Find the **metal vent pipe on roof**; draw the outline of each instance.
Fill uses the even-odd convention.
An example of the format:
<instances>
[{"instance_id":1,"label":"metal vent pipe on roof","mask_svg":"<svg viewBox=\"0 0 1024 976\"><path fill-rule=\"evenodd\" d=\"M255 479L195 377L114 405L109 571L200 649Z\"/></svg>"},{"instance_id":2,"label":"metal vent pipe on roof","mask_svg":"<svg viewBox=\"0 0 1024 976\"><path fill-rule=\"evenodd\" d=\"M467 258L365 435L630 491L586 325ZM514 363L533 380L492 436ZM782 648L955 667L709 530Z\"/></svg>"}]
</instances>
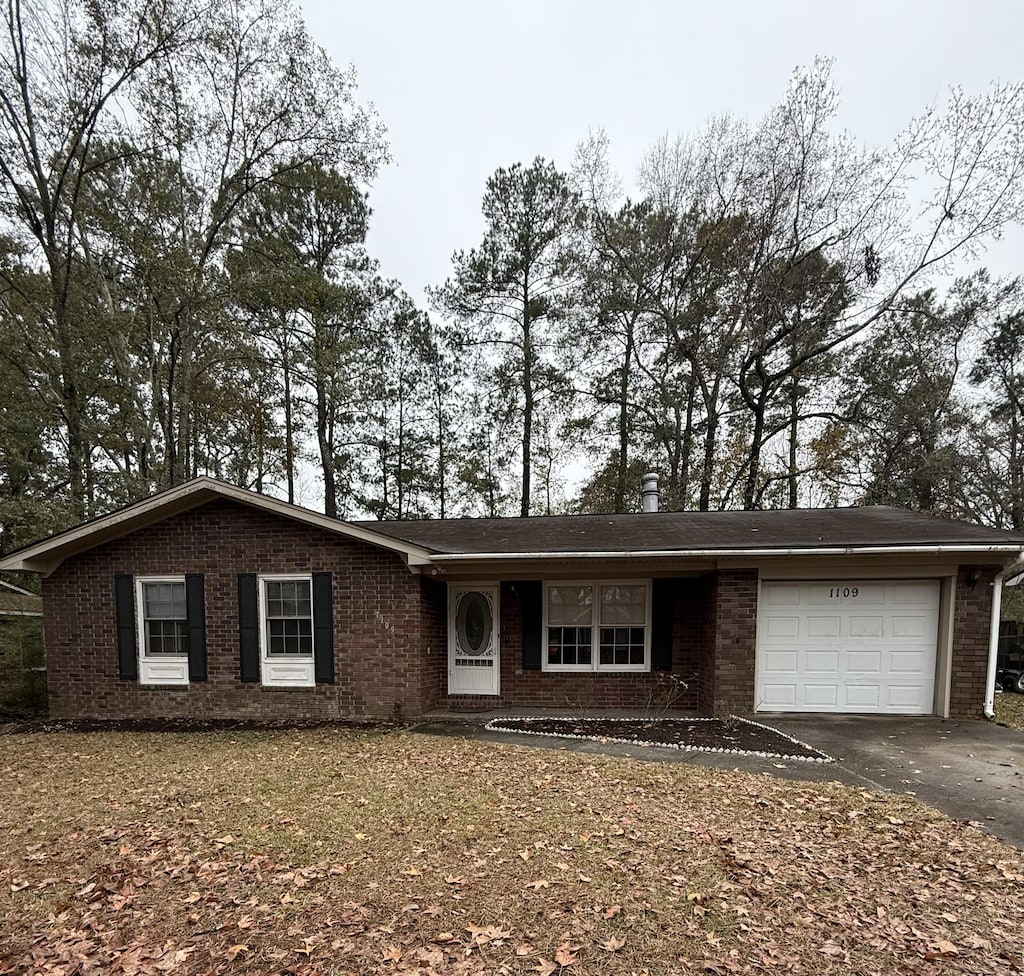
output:
<instances>
[{"instance_id":1,"label":"metal vent pipe on roof","mask_svg":"<svg viewBox=\"0 0 1024 976\"><path fill-rule=\"evenodd\" d=\"M642 486L641 493L642 511L645 513L658 513L660 505L660 494L658 486L658 476L654 473L649 473L642 476Z\"/></svg>"}]
</instances>

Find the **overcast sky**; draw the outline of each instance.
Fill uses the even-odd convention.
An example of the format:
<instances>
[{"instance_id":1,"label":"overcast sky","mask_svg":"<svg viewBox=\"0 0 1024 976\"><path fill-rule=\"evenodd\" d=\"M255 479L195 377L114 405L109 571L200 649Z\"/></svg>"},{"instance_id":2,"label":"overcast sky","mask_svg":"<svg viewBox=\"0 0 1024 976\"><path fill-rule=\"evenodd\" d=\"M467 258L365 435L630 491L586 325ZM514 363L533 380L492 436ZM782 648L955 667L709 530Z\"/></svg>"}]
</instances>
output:
<instances>
[{"instance_id":1,"label":"overcast sky","mask_svg":"<svg viewBox=\"0 0 1024 976\"><path fill-rule=\"evenodd\" d=\"M477 245L484 229L479 209L486 179L496 168L541 155L568 169L576 145L591 129L604 128L611 141L612 159L628 188L645 151L661 134L698 131L709 117L727 112L756 121L782 96L794 68L822 55L835 58L834 76L842 92L841 124L864 143L884 145L927 105L941 101L952 84L978 94L993 81L1019 81L1024 67L1024 0L859 0L847 3L750 0L725 2L654 0L520 0L499 4L482 0L375 0L354 4L332 0L302 0L311 32L339 64L357 66L361 100L373 102L388 128L393 162L380 173L371 192L372 219L369 245L386 275L398 278L414 297L448 277L452 251ZM998 273L1021 272L1017 238L1012 249L1004 245L990 262Z\"/></svg>"}]
</instances>

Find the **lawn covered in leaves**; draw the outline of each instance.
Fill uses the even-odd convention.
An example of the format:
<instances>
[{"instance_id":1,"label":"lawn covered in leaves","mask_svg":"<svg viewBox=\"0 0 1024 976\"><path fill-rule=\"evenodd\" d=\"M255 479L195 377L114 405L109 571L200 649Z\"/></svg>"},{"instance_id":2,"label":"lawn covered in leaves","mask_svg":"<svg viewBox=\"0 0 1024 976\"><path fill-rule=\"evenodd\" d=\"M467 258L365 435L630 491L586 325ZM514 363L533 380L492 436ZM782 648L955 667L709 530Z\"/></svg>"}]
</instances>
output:
<instances>
[{"instance_id":1,"label":"lawn covered in leaves","mask_svg":"<svg viewBox=\"0 0 1024 976\"><path fill-rule=\"evenodd\" d=\"M1024 696L1016 693L1005 692L996 696L995 703L996 721L1016 729L1024 731Z\"/></svg>"},{"instance_id":2,"label":"lawn covered in leaves","mask_svg":"<svg viewBox=\"0 0 1024 976\"><path fill-rule=\"evenodd\" d=\"M407 734L320 730L178 734L98 733L0 736L3 803L0 809L0 973L127 974L157 973L604 974L709 972L1008 973L1024 967L1024 864L1021 853L907 798L674 764L655 764Z\"/></svg>"}]
</instances>

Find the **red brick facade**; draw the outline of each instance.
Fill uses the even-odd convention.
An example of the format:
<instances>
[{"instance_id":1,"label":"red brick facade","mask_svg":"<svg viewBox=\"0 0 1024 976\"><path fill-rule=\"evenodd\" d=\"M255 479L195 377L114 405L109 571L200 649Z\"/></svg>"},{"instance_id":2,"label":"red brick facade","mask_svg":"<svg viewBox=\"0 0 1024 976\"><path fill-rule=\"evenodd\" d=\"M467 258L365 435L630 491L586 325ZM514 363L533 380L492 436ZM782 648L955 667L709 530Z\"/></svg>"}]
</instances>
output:
<instances>
[{"instance_id":1,"label":"red brick facade","mask_svg":"<svg viewBox=\"0 0 1024 976\"><path fill-rule=\"evenodd\" d=\"M70 558L43 582L50 713L57 718L227 718L260 720L411 719L454 702L448 695L447 585L431 575L412 573L401 554L230 500L216 500ZM709 714L753 713L758 581L757 569L716 571L672 581L672 668L667 673L554 673L523 668L521 595L515 581L503 581L500 590L500 697L485 700L494 707L631 708L657 712L668 704ZM240 681L238 573L332 573L335 683L306 688L270 688ZM184 687L148 686L119 678L114 587L115 575L180 575L203 573L209 678ZM981 717L994 566L962 566L955 587L951 703L953 717ZM982 578L971 584L974 569L982 570Z\"/></svg>"},{"instance_id":2,"label":"red brick facade","mask_svg":"<svg viewBox=\"0 0 1024 976\"><path fill-rule=\"evenodd\" d=\"M319 720L417 716L434 701L438 670L444 668L446 652L434 599L424 599L424 593L440 589L410 572L400 555L228 501L216 501L67 560L43 584L50 712L53 717L140 718L234 718L264 720ZM300 573L325 570L333 574L335 683L308 688L269 688L239 681L239 650L237 573ZM145 686L118 677L114 584L115 574L149 575L204 573L209 680L184 687Z\"/></svg>"},{"instance_id":3,"label":"red brick facade","mask_svg":"<svg viewBox=\"0 0 1024 976\"><path fill-rule=\"evenodd\" d=\"M754 674L757 625L757 604L758 574L756 570L723 570L709 577L701 661L705 676L702 686L705 690L701 702L701 710L713 715L746 714L754 711Z\"/></svg>"},{"instance_id":4,"label":"red brick facade","mask_svg":"<svg viewBox=\"0 0 1024 976\"><path fill-rule=\"evenodd\" d=\"M564 709L611 708L641 709L654 713L669 705L678 709L697 709L699 700L698 648L700 640L702 585L700 579L678 579L673 589L673 648L671 672L622 673L556 673L524 669L522 657L522 608L515 582L504 582L501 588L501 659L500 696L502 703L510 707L547 707Z\"/></svg>"},{"instance_id":5,"label":"red brick facade","mask_svg":"<svg viewBox=\"0 0 1024 976\"><path fill-rule=\"evenodd\" d=\"M983 718L983 705L986 694L985 683L989 650L990 618L993 592L993 579L1001 566L959 566L954 595L953 654L950 693L950 718ZM972 582L971 577L977 571L981 576Z\"/></svg>"}]
</instances>

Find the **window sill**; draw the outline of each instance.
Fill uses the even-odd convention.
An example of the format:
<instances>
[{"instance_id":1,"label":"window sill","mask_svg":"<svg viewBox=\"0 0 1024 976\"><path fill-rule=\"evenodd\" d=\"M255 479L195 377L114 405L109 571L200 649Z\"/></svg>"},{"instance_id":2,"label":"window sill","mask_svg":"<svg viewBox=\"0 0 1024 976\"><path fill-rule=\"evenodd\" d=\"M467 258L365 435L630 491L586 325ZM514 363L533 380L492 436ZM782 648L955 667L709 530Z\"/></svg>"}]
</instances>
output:
<instances>
[{"instance_id":1,"label":"window sill","mask_svg":"<svg viewBox=\"0 0 1024 976\"><path fill-rule=\"evenodd\" d=\"M637 673L649 673L652 669L646 665L633 666L629 665L622 665L616 666L608 665L595 668L587 666L563 666L547 665L542 668L543 673L572 674L596 674Z\"/></svg>"},{"instance_id":2,"label":"window sill","mask_svg":"<svg viewBox=\"0 0 1024 976\"><path fill-rule=\"evenodd\" d=\"M139 662L139 684L143 686L189 686L189 669L187 656L175 656L149 657L143 656Z\"/></svg>"},{"instance_id":3,"label":"window sill","mask_svg":"<svg viewBox=\"0 0 1024 976\"><path fill-rule=\"evenodd\" d=\"M264 656L261 663L261 683L264 687L279 688L307 688L315 686L314 661L312 656L299 656Z\"/></svg>"}]
</instances>

